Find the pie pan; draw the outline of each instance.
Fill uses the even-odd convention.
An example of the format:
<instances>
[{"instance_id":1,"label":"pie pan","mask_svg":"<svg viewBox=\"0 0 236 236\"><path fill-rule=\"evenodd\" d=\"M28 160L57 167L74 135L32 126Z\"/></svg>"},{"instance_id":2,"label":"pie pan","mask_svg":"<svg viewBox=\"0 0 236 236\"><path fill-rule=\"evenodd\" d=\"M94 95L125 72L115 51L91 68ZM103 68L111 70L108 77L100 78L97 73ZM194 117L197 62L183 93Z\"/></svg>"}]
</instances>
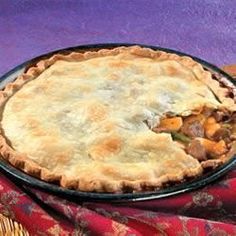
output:
<instances>
[{"instance_id":1,"label":"pie pan","mask_svg":"<svg viewBox=\"0 0 236 236\"><path fill-rule=\"evenodd\" d=\"M227 172L236 162L236 156L234 156L225 164L211 171L206 172L200 177L188 181L167 186L163 189L149 192L133 193L106 193L84 192L75 190L71 190L60 187L57 185L48 183L30 176L17 169L1 159L0 164L0 169L18 184L24 184L67 198L71 200L102 201L128 201L147 200L161 198L196 189L204 186L212 182ZM94 45L86 45L63 49L46 54L33 59L20 65L3 76L1 78L0 88L2 88L8 83L12 81L29 67L33 65L38 61L42 59L47 58L56 53L61 53L66 54L72 51L78 51L82 52L87 51L97 50L105 48L110 49L120 46L131 46L134 44L98 44ZM231 83L236 84L232 78L224 72L216 67L202 60L187 54L169 49L145 45L139 45L139 46L167 52L190 57L202 65L205 69L218 76L228 79Z\"/></svg>"}]
</instances>

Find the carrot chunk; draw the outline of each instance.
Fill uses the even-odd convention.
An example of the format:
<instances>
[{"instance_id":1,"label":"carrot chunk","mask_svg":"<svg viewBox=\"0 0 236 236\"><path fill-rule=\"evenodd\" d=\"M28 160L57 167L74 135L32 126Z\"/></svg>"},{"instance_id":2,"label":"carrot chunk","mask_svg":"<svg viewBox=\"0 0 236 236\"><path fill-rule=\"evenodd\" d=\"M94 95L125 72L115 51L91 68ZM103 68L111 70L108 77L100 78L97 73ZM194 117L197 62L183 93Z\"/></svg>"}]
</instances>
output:
<instances>
[{"instance_id":1,"label":"carrot chunk","mask_svg":"<svg viewBox=\"0 0 236 236\"><path fill-rule=\"evenodd\" d=\"M221 128L220 124L218 123L217 122L215 118L214 117L211 117L207 118L204 124L205 134L207 137L208 138L212 138L216 131Z\"/></svg>"},{"instance_id":2,"label":"carrot chunk","mask_svg":"<svg viewBox=\"0 0 236 236\"><path fill-rule=\"evenodd\" d=\"M197 138L197 140L199 140L201 144L205 147L207 153L212 155L219 156L227 152L228 151L226 145L225 141L223 140L222 140L218 142L212 141L208 139L202 138Z\"/></svg>"},{"instance_id":3,"label":"carrot chunk","mask_svg":"<svg viewBox=\"0 0 236 236\"><path fill-rule=\"evenodd\" d=\"M181 127L183 125L183 121L181 117L175 117L171 118L165 118L160 121L160 123L159 127L167 130L168 131L178 131Z\"/></svg>"}]
</instances>

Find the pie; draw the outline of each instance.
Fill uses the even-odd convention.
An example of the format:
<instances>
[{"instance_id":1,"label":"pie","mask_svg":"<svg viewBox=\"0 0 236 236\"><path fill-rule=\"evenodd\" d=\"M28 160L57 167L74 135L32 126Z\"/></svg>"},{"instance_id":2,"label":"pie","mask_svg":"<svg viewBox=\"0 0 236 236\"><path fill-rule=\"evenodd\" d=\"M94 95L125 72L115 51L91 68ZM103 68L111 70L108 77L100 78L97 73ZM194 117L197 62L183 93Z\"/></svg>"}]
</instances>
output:
<instances>
[{"instance_id":1,"label":"pie","mask_svg":"<svg viewBox=\"0 0 236 236\"><path fill-rule=\"evenodd\" d=\"M73 52L66 55L58 54L42 60L29 68L13 82L8 84L0 93L1 130L0 137L0 152L4 159L8 160L11 164L29 174L48 182L58 183L63 187L82 191L97 192L134 192L154 190L162 188L171 183L178 183L201 175L205 171L221 165L233 157L236 152L235 142L236 136L236 114L235 89L232 84L226 84L218 80L193 59L137 46L133 46L84 52L85 53Z\"/></svg>"}]
</instances>

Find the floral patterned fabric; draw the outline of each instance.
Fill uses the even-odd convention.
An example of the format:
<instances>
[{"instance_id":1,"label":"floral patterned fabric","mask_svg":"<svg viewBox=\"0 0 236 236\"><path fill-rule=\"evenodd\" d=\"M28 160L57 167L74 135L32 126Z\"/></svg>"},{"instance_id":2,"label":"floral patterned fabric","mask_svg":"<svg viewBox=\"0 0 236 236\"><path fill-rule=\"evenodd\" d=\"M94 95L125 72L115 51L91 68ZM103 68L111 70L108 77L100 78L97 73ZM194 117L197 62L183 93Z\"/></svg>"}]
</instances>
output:
<instances>
[{"instance_id":1,"label":"floral patterned fabric","mask_svg":"<svg viewBox=\"0 0 236 236\"><path fill-rule=\"evenodd\" d=\"M215 183L201 189L192 192L157 200L129 203L93 203L89 202L75 203L66 200L28 187L23 186L19 188L12 182L4 176L0 174L0 213L10 217L21 223L29 231L30 235L43 235L64 236L71 235L75 236L80 235L128 236L153 235L202 236L213 236L236 235L236 168Z\"/></svg>"}]
</instances>

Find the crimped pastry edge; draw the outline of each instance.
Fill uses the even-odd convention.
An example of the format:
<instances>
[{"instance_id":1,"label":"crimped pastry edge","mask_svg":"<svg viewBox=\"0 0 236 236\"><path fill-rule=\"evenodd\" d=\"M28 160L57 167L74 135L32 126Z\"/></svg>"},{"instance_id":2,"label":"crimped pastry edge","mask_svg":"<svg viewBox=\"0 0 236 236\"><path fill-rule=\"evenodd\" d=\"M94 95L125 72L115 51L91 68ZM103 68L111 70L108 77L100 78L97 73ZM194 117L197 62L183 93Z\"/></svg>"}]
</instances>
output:
<instances>
[{"instance_id":1,"label":"crimped pastry edge","mask_svg":"<svg viewBox=\"0 0 236 236\"><path fill-rule=\"evenodd\" d=\"M119 47L112 49L101 49L98 51L89 51L84 53L76 52L72 52L68 55L56 54L46 59L40 60L36 65L31 67L21 75L17 77L15 81L8 83L2 91L0 91L0 106L1 114L8 99L25 84L30 81L37 78L39 75L58 60L73 61L83 61L91 58L116 55L122 52L127 51L134 55L161 60L174 60L193 71L196 77L208 86L215 94L218 97L225 107L231 110L236 110L236 105L233 99L226 97L228 89L220 87L219 82L211 78L211 73L204 70L202 66L191 58L186 56L180 56L160 51L155 51L151 49L138 46L131 46L129 47ZM62 187L63 187L85 191L108 192L122 192L127 189L134 191L143 191L146 189L150 189L161 188L165 183L181 181L188 177L194 177L202 174L203 169L201 165L197 167L183 171L182 175L164 175L158 178L154 181L144 181L140 180L132 181L126 181L122 180L114 181L103 181L105 180L90 181L86 179L75 180L67 178L63 175L58 175L39 165L31 160L25 155L19 153L12 148L9 142L4 135L4 131L1 126L0 135L0 153L4 159L10 162L14 166L33 176L49 182L59 182ZM224 164L220 160L216 165Z\"/></svg>"}]
</instances>

